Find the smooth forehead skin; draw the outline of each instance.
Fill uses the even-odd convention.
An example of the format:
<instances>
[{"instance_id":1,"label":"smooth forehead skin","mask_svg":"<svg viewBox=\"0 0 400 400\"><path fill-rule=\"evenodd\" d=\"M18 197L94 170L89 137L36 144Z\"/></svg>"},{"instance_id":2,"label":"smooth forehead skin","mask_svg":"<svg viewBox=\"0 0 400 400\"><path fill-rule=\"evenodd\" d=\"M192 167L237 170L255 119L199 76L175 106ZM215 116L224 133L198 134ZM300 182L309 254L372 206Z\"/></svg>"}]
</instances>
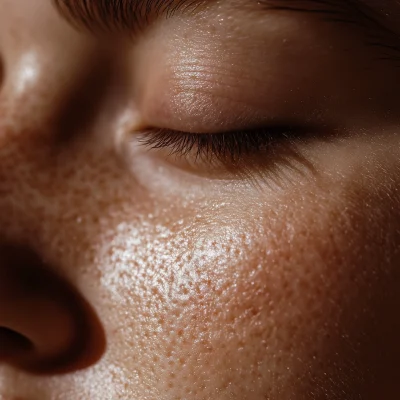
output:
<instances>
[{"instance_id":1,"label":"smooth forehead skin","mask_svg":"<svg viewBox=\"0 0 400 400\"><path fill-rule=\"evenodd\" d=\"M133 40L106 32L93 33L71 27L48 0L0 0L0 399L27 400L178 400L390 400L400 398L399 342L400 268L400 117L399 108L400 70L393 54L365 44L365 31L345 24L336 26L311 13L257 11L238 2L220 1L198 13L159 20ZM297 143L295 155L275 154L265 174L249 179L213 179L204 165L200 174L136 146L132 135L143 123L182 131L239 130L244 120L263 125L294 116L319 127L316 137ZM29 339L34 348L25 355L25 350L9 329ZM338 135L326 135L327 126L334 125ZM76 352L75 341L87 343Z\"/></svg>"}]
</instances>

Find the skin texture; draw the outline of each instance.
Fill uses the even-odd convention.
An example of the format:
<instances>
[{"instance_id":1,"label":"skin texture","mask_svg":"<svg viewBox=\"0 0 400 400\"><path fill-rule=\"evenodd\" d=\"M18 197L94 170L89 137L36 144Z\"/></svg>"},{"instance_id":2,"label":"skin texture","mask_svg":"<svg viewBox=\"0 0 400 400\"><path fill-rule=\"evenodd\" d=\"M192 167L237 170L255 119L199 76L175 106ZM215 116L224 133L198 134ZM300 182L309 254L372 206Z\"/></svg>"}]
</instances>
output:
<instances>
[{"instance_id":1,"label":"skin texture","mask_svg":"<svg viewBox=\"0 0 400 400\"><path fill-rule=\"evenodd\" d=\"M400 392L399 347L400 322L397 314L400 304L400 202L399 69L395 62L381 60L379 49L364 45L364 32L347 25L337 27L311 15L292 13L260 13L232 2L219 1L195 15L161 20L129 41L127 34L92 33L70 27L50 1L0 0L0 328L0 399L39 400L89 399L192 400L357 400L398 399ZM149 151L138 144L134 133L150 126L193 132L213 132L258 127L289 119L316 127L316 133L276 147L267 160L245 161L259 166L242 174L231 174L223 168L167 156L168 151Z\"/></svg>"}]
</instances>

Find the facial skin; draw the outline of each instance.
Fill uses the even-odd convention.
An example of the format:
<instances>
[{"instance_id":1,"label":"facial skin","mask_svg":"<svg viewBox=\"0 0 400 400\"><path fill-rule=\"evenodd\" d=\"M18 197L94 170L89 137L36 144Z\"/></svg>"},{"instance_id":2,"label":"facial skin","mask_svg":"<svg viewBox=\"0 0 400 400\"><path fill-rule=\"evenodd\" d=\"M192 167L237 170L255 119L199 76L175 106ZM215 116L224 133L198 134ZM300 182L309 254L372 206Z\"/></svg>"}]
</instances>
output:
<instances>
[{"instance_id":1,"label":"facial skin","mask_svg":"<svg viewBox=\"0 0 400 400\"><path fill-rule=\"evenodd\" d=\"M59 8L51 1L0 0L0 400L40 400L54 399L221 400L392 400L400 397L400 320L397 314L400 304L400 125L399 32L383 30L398 26L399 6L389 2L382 14L374 1L369 4L381 26L329 21L326 13L304 11L330 8L307 1L286 1L285 5L299 11L269 9L283 2L213 1L185 14L181 9L169 18L149 18L149 24L138 29L85 29L60 2ZM143 145L140 134L154 127L197 134L257 130L283 124L305 127L303 133L276 143L260 154L245 154L237 166L196 156L195 149L182 156L170 156L171 149L151 149ZM349 15L339 14L343 21L356 18L345 6Z\"/></svg>"}]
</instances>

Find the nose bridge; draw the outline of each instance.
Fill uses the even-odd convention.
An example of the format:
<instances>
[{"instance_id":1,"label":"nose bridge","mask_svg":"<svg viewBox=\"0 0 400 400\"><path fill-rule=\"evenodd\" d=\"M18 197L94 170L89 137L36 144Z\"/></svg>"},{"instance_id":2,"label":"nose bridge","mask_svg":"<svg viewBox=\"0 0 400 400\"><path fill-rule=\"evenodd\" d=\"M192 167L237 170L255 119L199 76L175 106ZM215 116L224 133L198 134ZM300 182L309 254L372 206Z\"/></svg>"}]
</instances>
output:
<instances>
[{"instance_id":1,"label":"nose bridge","mask_svg":"<svg viewBox=\"0 0 400 400\"><path fill-rule=\"evenodd\" d=\"M87 64L93 54L93 42L83 34L75 31L58 15L51 2L47 0L32 1L20 0L0 0L0 128L6 124L12 124L14 129L18 127L22 130L33 125L40 125L44 128L43 124L50 120L66 93L73 85L74 80L82 74L82 70Z\"/></svg>"},{"instance_id":2,"label":"nose bridge","mask_svg":"<svg viewBox=\"0 0 400 400\"><path fill-rule=\"evenodd\" d=\"M92 60L98 52L98 48L90 37L75 31L58 15L50 0L0 0L0 64L2 64L0 82L0 235L14 237L32 226L31 219L37 223L36 209L51 209L56 183L50 157L52 141L58 131L56 126L60 117L71 104L78 88L91 72Z\"/></svg>"}]
</instances>

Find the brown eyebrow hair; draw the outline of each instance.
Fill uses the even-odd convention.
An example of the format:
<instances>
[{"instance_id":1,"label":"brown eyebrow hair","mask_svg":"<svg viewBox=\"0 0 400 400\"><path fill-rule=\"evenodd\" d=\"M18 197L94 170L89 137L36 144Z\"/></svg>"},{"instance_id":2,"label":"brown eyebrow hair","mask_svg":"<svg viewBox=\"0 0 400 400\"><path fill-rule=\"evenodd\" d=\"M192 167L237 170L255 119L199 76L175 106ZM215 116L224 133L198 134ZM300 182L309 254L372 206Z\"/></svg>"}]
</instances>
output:
<instances>
[{"instance_id":1,"label":"brown eyebrow hair","mask_svg":"<svg viewBox=\"0 0 400 400\"><path fill-rule=\"evenodd\" d=\"M195 13L216 1L217 0L52 0L61 15L77 28L81 27L93 31L127 32L131 35L135 35L156 20L162 17L169 18L175 15ZM367 45L381 48L382 52L381 59L394 61L400 67L400 37L381 23L378 18L379 10L369 7L366 0L242 0L244 5L252 4L262 12L288 12L311 13L319 16L326 21L342 24L358 25L365 33Z\"/></svg>"},{"instance_id":2,"label":"brown eyebrow hair","mask_svg":"<svg viewBox=\"0 0 400 400\"><path fill-rule=\"evenodd\" d=\"M141 29L161 16L168 18L178 13L186 14L193 12L213 0L52 0L60 14L64 17L71 23L76 26L82 26L91 30L127 30L135 32Z\"/></svg>"},{"instance_id":3,"label":"brown eyebrow hair","mask_svg":"<svg viewBox=\"0 0 400 400\"><path fill-rule=\"evenodd\" d=\"M90 29L115 29L136 31L161 16L168 18L178 13L186 14L197 10L203 6L214 2L217 0L53 0L61 15L75 25L83 26ZM243 3L252 3L260 9L305 12L320 14L326 14L333 21L354 23L354 14L358 14L365 20L369 20L370 24L374 22L374 11L367 7L364 0L243 0Z\"/></svg>"},{"instance_id":4,"label":"brown eyebrow hair","mask_svg":"<svg viewBox=\"0 0 400 400\"><path fill-rule=\"evenodd\" d=\"M128 29L133 32L143 27L151 22L155 19L161 16L168 18L179 13L185 14L196 11L203 6L214 2L217 0L53 0L60 13L71 22L85 27L91 29ZM286 10L335 15L345 14L349 11L349 7L344 7L345 3L352 4L363 0L243 0L243 4L248 4L252 3L261 10L278 10L282 11Z\"/></svg>"}]
</instances>

